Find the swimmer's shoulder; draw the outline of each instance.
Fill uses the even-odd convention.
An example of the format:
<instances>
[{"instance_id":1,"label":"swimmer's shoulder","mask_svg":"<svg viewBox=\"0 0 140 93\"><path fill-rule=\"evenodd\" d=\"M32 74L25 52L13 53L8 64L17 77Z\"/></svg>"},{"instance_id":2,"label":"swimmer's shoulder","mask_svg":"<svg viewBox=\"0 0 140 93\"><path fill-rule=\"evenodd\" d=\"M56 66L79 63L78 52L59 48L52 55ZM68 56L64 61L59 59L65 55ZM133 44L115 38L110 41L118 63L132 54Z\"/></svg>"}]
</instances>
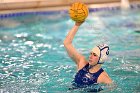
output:
<instances>
[{"instance_id":1,"label":"swimmer's shoulder","mask_svg":"<svg viewBox=\"0 0 140 93\"><path fill-rule=\"evenodd\" d=\"M109 76L106 71L103 71L98 78L97 82L99 83L108 84L112 84L113 81L112 80Z\"/></svg>"},{"instance_id":2,"label":"swimmer's shoulder","mask_svg":"<svg viewBox=\"0 0 140 93\"><path fill-rule=\"evenodd\" d=\"M88 61L84 58L86 57L82 57L80 60L78 66L77 64L77 69L78 71L84 67L88 64Z\"/></svg>"}]
</instances>

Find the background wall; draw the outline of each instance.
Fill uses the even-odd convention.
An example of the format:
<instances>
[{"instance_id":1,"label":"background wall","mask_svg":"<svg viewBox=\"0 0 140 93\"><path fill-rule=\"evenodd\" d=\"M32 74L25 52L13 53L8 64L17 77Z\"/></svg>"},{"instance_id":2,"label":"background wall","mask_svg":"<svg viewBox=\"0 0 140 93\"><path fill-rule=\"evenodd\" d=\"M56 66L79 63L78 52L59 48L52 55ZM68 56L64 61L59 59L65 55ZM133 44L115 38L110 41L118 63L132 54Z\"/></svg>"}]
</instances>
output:
<instances>
[{"instance_id":1,"label":"background wall","mask_svg":"<svg viewBox=\"0 0 140 93\"><path fill-rule=\"evenodd\" d=\"M56 9L63 6L63 7L66 6L70 6L73 2L77 2L79 1L85 3L89 5L91 4L92 5L103 4L116 3L120 4L121 0L0 0L0 12L6 11L9 10L7 11L11 10L15 10L13 11L18 10L28 9L32 9L36 10L34 9L45 8L47 9L52 8L56 8ZM128 0L131 2L139 2L140 0Z\"/></svg>"}]
</instances>

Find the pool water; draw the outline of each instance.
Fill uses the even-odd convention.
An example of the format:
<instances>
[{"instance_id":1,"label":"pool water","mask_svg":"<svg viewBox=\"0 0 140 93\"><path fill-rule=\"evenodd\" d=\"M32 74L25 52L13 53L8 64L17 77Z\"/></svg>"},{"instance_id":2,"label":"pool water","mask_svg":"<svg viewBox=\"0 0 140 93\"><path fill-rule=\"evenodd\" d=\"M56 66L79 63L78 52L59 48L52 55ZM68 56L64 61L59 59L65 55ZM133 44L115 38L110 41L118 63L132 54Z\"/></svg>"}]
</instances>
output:
<instances>
[{"instance_id":1,"label":"pool water","mask_svg":"<svg viewBox=\"0 0 140 93\"><path fill-rule=\"evenodd\" d=\"M0 19L0 93L86 93L81 90L73 90L69 91L68 89L71 85L71 82L76 72L76 66L73 61L69 58L63 45L63 41L65 38L68 32L72 27L74 23L69 17L67 11L58 11L54 12L46 12L46 14L41 14L29 13L19 16L14 16ZM117 85L115 89L106 93L136 93L140 92L140 14L139 9L132 9L125 11L118 10L93 12L91 11L87 19L84 24L80 27L79 31L76 35L73 42L74 46L84 55L88 58L89 52L92 47L101 43L106 43L110 45L110 56L108 61L102 66L108 73L112 79Z\"/></svg>"}]
</instances>

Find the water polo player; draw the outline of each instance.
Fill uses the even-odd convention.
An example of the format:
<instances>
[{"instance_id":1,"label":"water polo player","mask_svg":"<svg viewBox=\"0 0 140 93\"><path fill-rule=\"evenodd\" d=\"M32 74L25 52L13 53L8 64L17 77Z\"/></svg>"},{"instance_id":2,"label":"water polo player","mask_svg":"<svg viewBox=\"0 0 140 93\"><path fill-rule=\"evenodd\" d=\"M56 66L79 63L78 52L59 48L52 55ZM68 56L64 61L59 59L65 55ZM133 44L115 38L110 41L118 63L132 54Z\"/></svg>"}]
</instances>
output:
<instances>
[{"instance_id":1,"label":"water polo player","mask_svg":"<svg viewBox=\"0 0 140 93\"><path fill-rule=\"evenodd\" d=\"M97 46L92 49L90 53L89 58L87 61L86 58L76 50L72 44L73 39L75 35L78 30L78 29L83 22L75 22L75 24L71 30L69 32L67 36L64 41L64 45L68 54L71 58L75 62L77 66L77 70L78 70L73 81L74 82L73 85L79 87L88 86L96 83L111 84L112 82L111 78L109 76L106 71L101 68L101 64L102 64L106 61L107 57L109 54L109 46L105 44Z\"/></svg>"}]
</instances>

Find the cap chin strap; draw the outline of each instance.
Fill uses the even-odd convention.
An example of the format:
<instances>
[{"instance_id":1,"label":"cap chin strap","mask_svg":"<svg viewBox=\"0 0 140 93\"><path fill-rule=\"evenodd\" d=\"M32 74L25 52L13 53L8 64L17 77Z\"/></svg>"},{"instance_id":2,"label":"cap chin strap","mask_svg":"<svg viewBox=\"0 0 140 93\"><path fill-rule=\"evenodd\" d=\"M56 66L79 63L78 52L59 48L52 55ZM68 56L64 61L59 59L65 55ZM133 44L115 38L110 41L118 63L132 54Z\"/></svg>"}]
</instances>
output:
<instances>
[{"instance_id":1,"label":"cap chin strap","mask_svg":"<svg viewBox=\"0 0 140 93\"><path fill-rule=\"evenodd\" d=\"M98 45L97 47L99 48L100 52L99 60L98 60L97 64L93 65L89 65L89 69L99 64L103 64L105 62L99 62L99 61L101 57L101 51L106 48L108 48L107 53L106 51L106 55L109 55L109 47L107 46L102 48L102 50Z\"/></svg>"},{"instance_id":2,"label":"cap chin strap","mask_svg":"<svg viewBox=\"0 0 140 93\"><path fill-rule=\"evenodd\" d=\"M98 60L98 63L94 65L89 65L89 69L99 64L103 64L105 62L99 62Z\"/></svg>"}]
</instances>

